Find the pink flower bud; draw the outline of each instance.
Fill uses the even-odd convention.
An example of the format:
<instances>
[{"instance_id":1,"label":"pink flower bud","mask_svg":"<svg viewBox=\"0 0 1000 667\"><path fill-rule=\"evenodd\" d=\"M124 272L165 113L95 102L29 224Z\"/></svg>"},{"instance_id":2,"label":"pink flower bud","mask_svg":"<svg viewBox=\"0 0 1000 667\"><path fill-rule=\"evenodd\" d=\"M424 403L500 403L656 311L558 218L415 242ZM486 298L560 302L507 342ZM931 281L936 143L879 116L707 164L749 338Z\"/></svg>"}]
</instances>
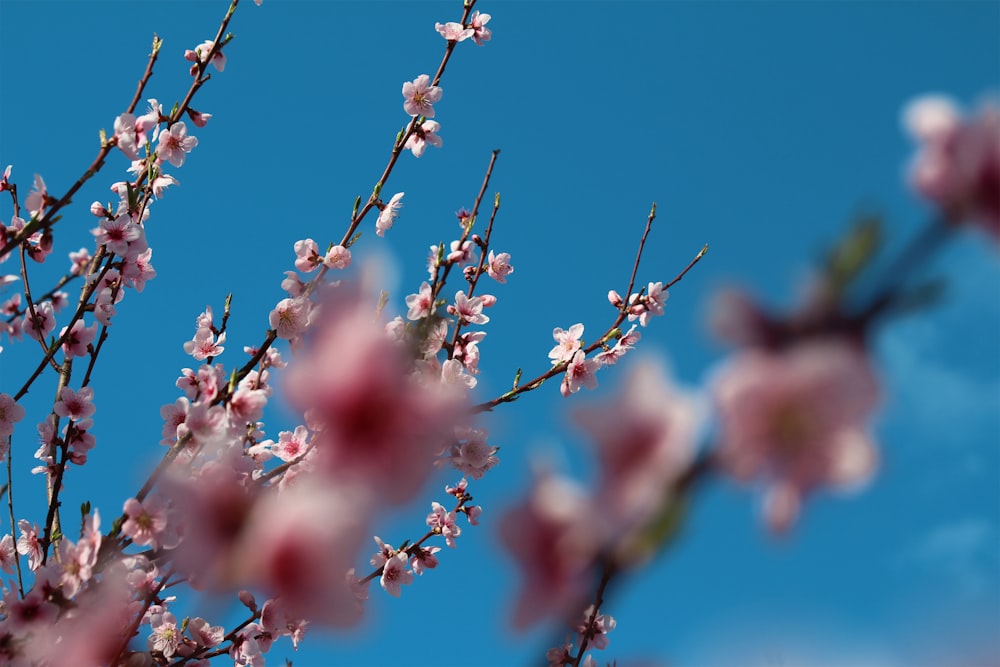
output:
<instances>
[{"instance_id":1,"label":"pink flower bud","mask_svg":"<svg viewBox=\"0 0 1000 667\"><path fill-rule=\"evenodd\" d=\"M619 308L624 304L622 297L614 290L610 290L608 293L608 299L612 306Z\"/></svg>"},{"instance_id":2,"label":"pink flower bud","mask_svg":"<svg viewBox=\"0 0 1000 667\"><path fill-rule=\"evenodd\" d=\"M190 108L187 111L188 115L196 127L205 127L208 121L212 118L212 114L208 113L202 113Z\"/></svg>"},{"instance_id":3,"label":"pink flower bud","mask_svg":"<svg viewBox=\"0 0 1000 667\"><path fill-rule=\"evenodd\" d=\"M483 295L479 298L483 301L482 302L484 308L492 307L496 303L497 299L494 295Z\"/></svg>"},{"instance_id":4,"label":"pink flower bud","mask_svg":"<svg viewBox=\"0 0 1000 667\"><path fill-rule=\"evenodd\" d=\"M257 607L255 599L253 595L250 591L245 590L241 590L238 595L239 599L246 607L252 611L256 611Z\"/></svg>"},{"instance_id":5,"label":"pink flower bud","mask_svg":"<svg viewBox=\"0 0 1000 667\"><path fill-rule=\"evenodd\" d=\"M107 217L108 213L106 209L102 203L98 201L94 201L90 207L90 213L96 217Z\"/></svg>"}]
</instances>

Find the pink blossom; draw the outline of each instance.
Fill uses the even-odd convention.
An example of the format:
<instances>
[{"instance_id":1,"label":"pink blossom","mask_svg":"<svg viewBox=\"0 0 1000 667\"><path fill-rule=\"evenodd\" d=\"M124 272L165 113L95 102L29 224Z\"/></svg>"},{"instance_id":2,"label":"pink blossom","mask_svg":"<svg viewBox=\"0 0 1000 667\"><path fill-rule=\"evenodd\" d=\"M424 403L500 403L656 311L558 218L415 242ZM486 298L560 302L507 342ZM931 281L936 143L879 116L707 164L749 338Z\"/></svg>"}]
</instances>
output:
<instances>
[{"instance_id":1,"label":"pink blossom","mask_svg":"<svg viewBox=\"0 0 1000 667\"><path fill-rule=\"evenodd\" d=\"M269 316L269 322L271 327L276 330L278 337L286 340L300 337L304 332L309 322L310 306L308 301L303 298L286 298L279 302Z\"/></svg>"},{"instance_id":2,"label":"pink blossom","mask_svg":"<svg viewBox=\"0 0 1000 667\"><path fill-rule=\"evenodd\" d=\"M41 212L45 207L49 198L46 185L44 181L40 175L36 174L34 178L33 189L24 202L24 207L34 216L41 217Z\"/></svg>"},{"instance_id":3,"label":"pink blossom","mask_svg":"<svg viewBox=\"0 0 1000 667\"><path fill-rule=\"evenodd\" d=\"M582 386L592 390L597 387L596 372L601 366L601 362L595 359L588 359L583 349L577 351L567 367L560 389L563 396L568 396L579 391Z\"/></svg>"},{"instance_id":4,"label":"pink blossom","mask_svg":"<svg viewBox=\"0 0 1000 667\"><path fill-rule=\"evenodd\" d=\"M13 538L10 534L6 534L0 541L0 569L9 574L13 574L15 571L17 557Z\"/></svg>"},{"instance_id":5,"label":"pink blossom","mask_svg":"<svg viewBox=\"0 0 1000 667\"><path fill-rule=\"evenodd\" d=\"M272 447L274 454L283 461L290 461L303 456L306 452L308 447L309 437L308 429L303 426L297 426L293 432L287 431L280 432L277 445Z\"/></svg>"},{"instance_id":6,"label":"pink blossom","mask_svg":"<svg viewBox=\"0 0 1000 667\"><path fill-rule=\"evenodd\" d=\"M308 239L296 241L294 245L294 250L296 255L295 266L298 270L307 273L315 270L324 261L320 255L318 246L315 241L310 238Z\"/></svg>"},{"instance_id":7,"label":"pink blossom","mask_svg":"<svg viewBox=\"0 0 1000 667\"><path fill-rule=\"evenodd\" d=\"M35 317L33 319L30 307L26 310L22 325L22 331L26 334L37 340L44 342L45 338L55 329L56 323L51 302L45 302L34 304L34 313Z\"/></svg>"},{"instance_id":8,"label":"pink blossom","mask_svg":"<svg viewBox=\"0 0 1000 667\"><path fill-rule=\"evenodd\" d=\"M514 610L514 626L523 629L550 614L563 613L579 604L583 595L591 591L590 567L600 545L594 532L592 521L594 514L590 500L578 486L568 480L547 474L537 477L528 497L519 505L508 511L500 520L500 534L503 545L512 555L522 572L521 591Z\"/></svg>"},{"instance_id":9,"label":"pink blossom","mask_svg":"<svg viewBox=\"0 0 1000 667\"><path fill-rule=\"evenodd\" d=\"M89 250L82 246L78 252L69 252L69 258L71 262L70 274L74 275L82 275L92 259Z\"/></svg>"},{"instance_id":10,"label":"pink blossom","mask_svg":"<svg viewBox=\"0 0 1000 667\"><path fill-rule=\"evenodd\" d=\"M330 485L317 478L302 478L278 494L267 494L252 505L232 546L224 552L228 555L213 570L232 586L256 585L281 599L290 618L313 618L318 621L339 626L349 625L358 619L359 609L345 575L365 537L370 496L364 488L345 485Z\"/></svg>"},{"instance_id":11,"label":"pink blossom","mask_svg":"<svg viewBox=\"0 0 1000 667\"><path fill-rule=\"evenodd\" d=\"M201 361L211 357L219 356L224 350L223 343L225 343L226 335L224 332L216 339L215 334L209 329L205 328L201 328L196 331L195 337L191 340L184 343L183 346L185 353L192 355L195 359Z\"/></svg>"},{"instance_id":12,"label":"pink blossom","mask_svg":"<svg viewBox=\"0 0 1000 667\"><path fill-rule=\"evenodd\" d=\"M450 263L457 263L461 265L468 263L472 260L472 253L473 243L470 241L464 241L455 240L450 243L450 251L446 257L446 261Z\"/></svg>"},{"instance_id":13,"label":"pink blossom","mask_svg":"<svg viewBox=\"0 0 1000 667\"><path fill-rule=\"evenodd\" d=\"M430 527L437 533L445 537L447 546L455 549L455 540L461 533L461 529L457 526L456 521L457 517L455 512L446 510L443 506L436 502L432 502L432 512L426 517L426 524Z\"/></svg>"},{"instance_id":14,"label":"pink blossom","mask_svg":"<svg viewBox=\"0 0 1000 667\"><path fill-rule=\"evenodd\" d=\"M510 263L511 257L509 253L501 253L497 255L491 250L488 256L487 270L489 275L499 283L506 283L506 276L514 272L514 268Z\"/></svg>"},{"instance_id":15,"label":"pink blossom","mask_svg":"<svg viewBox=\"0 0 1000 667\"><path fill-rule=\"evenodd\" d=\"M422 575L426 569L433 569L437 567L439 561L436 555L441 549L435 546L433 547L416 547L413 554L410 558L410 565L415 575Z\"/></svg>"},{"instance_id":16,"label":"pink blossom","mask_svg":"<svg viewBox=\"0 0 1000 667\"><path fill-rule=\"evenodd\" d=\"M489 322L490 318L482 313L484 306L482 297L467 297L464 291L461 290L456 293L454 306L448 306L448 312L458 317L463 324L484 324Z\"/></svg>"},{"instance_id":17,"label":"pink blossom","mask_svg":"<svg viewBox=\"0 0 1000 667\"><path fill-rule=\"evenodd\" d=\"M417 320L428 316L432 313L433 302L432 287L425 281L421 283L418 294L413 294L406 297L405 302L409 309L407 315L407 319L412 320Z\"/></svg>"},{"instance_id":18,"label":"pink blossom","mask_svg":"<svg viewBox=\"0 0 1000 667\"><path fill-rule=\"evenodd\" d=\"M413 131L407 139L404 145L404 149L409 149L415 157L420 158L424 153L428 144L438 148L442 147L443 141L436 133L440 131L441 126L438 122L431 120L426 120L422 123L414 127Z\"/></svg>"},{"instance_id":19,"label":"pink blossom","mask_svg":"<svg viewBox=\"0 0 1000 667\"><path fill-rule=\"evenodd\" d=\"M139 155L139 150L143 145L145 138L136 131L135 123L136 119L134 115L130 113L124 113L115 118L114 124L114 136L117 140L116 145L129 159L134 160L138 159Z\"/></svg>"},{"instance_id":20,"label":"pink blossom","mask_svg":"<svg viewBox=\"0 0 1000 667\"><path fill-rule=\"evenodd\" d=\"M186 155L198 145L197 137L187 135L187 129L184 121L178 121L159 134L157 153L160 160L167 161L175 167L181 167L185 161Z\"/></svg>"},{"instance_id":21,"label":"pink blossom","mask_svg":"<svg viewBox=\"0 0 1000 667\"><path fill-rule=\"evenodd\" d=\"M431 85L429 76L423 73L412 82L404 82L401 94L405 97L404 108L405 112L411 116L423 116L427 118L434 118L435 111L432 105L440 100L443 92L441 88Z\"/></svg>"},{"instance_id":22,"label":"pink blossom","mask_svg":"<svg viewBox=\"0 0 1000 667\"><path fill-rule=\"evenodd\" d=\"M877 455L866 425L878 401L878 384L865 356L850 342L837 340L800 343L777 353L754 350L741 353L720 369L713 391L721 423L719 459L726 470L740 480L763 476L769 489L764 503L768 524L776 531L786 530L795 521L802 497L819 486L854 487L866 481L875 471Z\"/></svg>"},{"instance_id":23,"label":"pink blossom","mask_svg":"<svg viewBox=\"0 0 1000 667\"><path fill-rule=\"evenodd\" d=\"M341 270L346 269L351 265L352 257L350 250L341 245L335 245L329 249L323 259L323 264L329 269Z\"/></svg>"},{"instance_id":24,"label":"pink blossom","mask_svg":"<svg viewBox=\"0 0 1000 667\"><path fill-rule=\"evenodd\" d=\"M439 460L438 465L449 463L462 473L474 479L479 479L492 468L499 463L499 459L496 455L500 449L487 444L487 431L480 429L466 429L463 438L451 445L446 456Z\"/></svg>"},{"instance_id":25,"label":"pink blossom","mask_svg":"<svg viewBox=\"0 0 1000 667\"><path fill-rule=\"evenodd\" d=\"M195 125L195 126L200 128L205 127L210 119L211 119L214 114L199 112L189 107L187 110L187 114Z\"/></svg>"},{"instance_id":26,"label":"pink blossom","mask_svg":"<svg viewBox=\"0 0 1000 667\"><path fill-rule=\"evenodd\" d=\"M26 520L18 520L18 527L22 535L18 538L16 548L18 553L29 557L29 568L34 571L41 565L44 553L39 538L39 530L38 526L30 523Z\"/></svg>"},{"instance_id":27,"label":"pink blossom","mask_svg":"<svg viewBox=\"0 0 1000 667\"><path fill-rule=\"evenodd\" d=\"M955 224L966 222L978 225L1000 243L1000 108L994 103L983 105L977 117L963 116L952 101L944 97L928 96L912 101L904 112L904 124L921 146L910 167L910 181L919 193L938 206L949 222Z\"/></svg>"},{"instance_id":28,"label":"pink blossom","mask_svg":"<svg viewBox=\"0 0 1000 667\"><path fill-rule=\"evenodd\" d=\"M446 40L451 41L460 42L472 36L475 31L472 27L466 28L461 23L453 22L449 22L445 24L436 23L435 28Z\"/></svg>"},{"instance_id":29,"label":"pink blossom","mask_svg":"<svg viewBox=\"0 0 1000 667\"><path fill-rule=\"evenodd\" d=\"M635 344L640 340L641 336L640 332L636 331L637 325L633 325L627 332L618 339L613 347L598 354L596 358L602 365L615 365L619 359L634 348Z\"/></svg>"},{"instance_id":30,"label":"pink blossom","mask_svg":"<svg viewBox=\"0 0 1000 667\"><path fill-rule=\"evenodd\" d=\"M672 485L685 471L694 457L698 415L694 401L674 387L663 369L656 364L647 362L634 367L616 401L605 406L592 406L576 413L576 420L593 441L596 448L600 474L597 502L606 520L611 539L618 539L624 533L643 526L660 510L670 494Z\"/></svg>"},{"instance_id":31,"label":"pink blossom","mask_svg":"<svg viewBox=\"0 0 1000 667\"><path fill-rule=\"evenodd\" d=\"M153 179L151 185L154 196L158 199L162 198L164 190L168 187L181 184L174 177L168 174L160 173Z\"/></svg>"},{"instance_id":32,"label":"pink blossom","mask_svg":"<svg viewBox=\"0 0 1000 667\"><path fill-rule=\"evenodd\" d=\"M405 193L399 192L392 196L389 202L385 203L382 208L376 222L376 234L382 238L386 230L391 229L398 216L398 211L402 206L401 200Z\"/></svg>"},{"instance_id":33,"label":"pink blossom","mask_svg":"<svg viewBox=\"0 0 1000 667\"><path fill-rule=\"evenodd\" d=\"M17 404L11 396L5 393L0 393L0 438L6 440L13 432L13 424L23 419L25 412L23 407Z\"/></svg>"},{"instance_id":34,"label":"pink blossom","mask_svg":"<svg viewBox=\"0 0 1000 667\"><path fill-rule=\"evenodd\" d=\"M123 262L121 273L124 282L127 286L134 287L138 292L142 292L146 282L156 277L156 271L151 264L152 248L146 248L146 250L132 258L126 258Z\"/></svg>"},{"instance_id":35,"label":"pink blossom","mask_svg":"<svg viewBox=\"0 0 1000 667\"><path fill-rule=\"evenodd\" d=\"M148 648L152 651L161 652L167 660L171 659L176 652L180 645L182 637L180 629L177 625L176 619L169 611L161 614L152 614L150 621L152 632L147 641Z\"/></svg>"},{"instance_id":36,"label":"pink blossom","mask_svg":"<svg viewBox=\"0 0 1000 667\"><path fill-rule=\"evenodd\" d=\"M473 12L470 21L470 25L473 29L473 40L478 46L483 46L485 42L490 40L492 35L491 31L484 26L491 20L491 15L487 14L482 14L477 10Z\"/></svg>"},{"instance_id":37,"label":"pink blossom","mask_svg":"<svg viewBox=\"0 0 1000 667\"><path fill-rule=\"evenodd\" d=\"M629 299L628 320L632 321L638 318L641 326L646 326L651 316L658 316L663 315L665 302L669 296L669 292L665 290L661 282L648 283L646 293L641 296L637 294L632 294Z\"/></svg>"},{"instance_id":38,"label":"pink blossom","mask_svg":"<svg viewBox=\"0 0 1000 667\"><path fill-rule=\"evenodd\" d=\"M96 411L92 401L94 392L90 386L82 388L77 392L67 386L60 391L60 399L53 405L53 411L58 415L76 421L84 419L92 415Z\"/></svg>"},{"instance_id":39,"label":"pink blossom","mask_svg":"<svg viewBox=\"0 0 1000 667\"><path fill-rule=\"evenodd\" d=\"M12 165L8 165L0 175L0 192L10 189L9 179L12 169Z\"/></svg>"},{"instance_id":40,"label":"pink blossom","mask_svg":"<svg viewBox=\"0 0 1000 667\"><path fill-rule=\"evenodd\" d=\"M185 51L184 58L189 61L206 64L210 62L220 72L224 71L226 63L226 58L220 49L211 55L211 60L209 60L209 55L215 46L215 42L211 40L207 40L194 49ZM191 69L192 75L196 75L198 71L197 65L193 65Z\"/></svg>"},{"instance_id":41,"label":"pink blossom","mask_svg":"<svg viewBox=\"0 0 1000 667\"><path fill-rule=\"evenodd\" d=\"M591 646L595 649L602 650L606 649L609 644L608 634L615 629L617 623L615 619L609 615L599 613L594 619L593 625L589 625L591 616L594 612L594 606L590 605L584 612L583 617L583 621L577 625L576 629L581 635L589 638Z\"/></svg>"},{"instance_id":42,"label":"pink blossom","mask_svg":"<svg viewBox=\"0 0 1000 667\"><path fill-rule=\"evenodd\" d=\"M406 552L401 552L388 560L383 569L380 581L381 586L391 595L395 597L400 597L401 593L401 586L411 584L414 577L413 572L407 569L408 560Z\"/></svg>"},{"instance_id":43,"label":"pink blossom","mask_svg":"<svg viewBox=\"0 0 1000 667\"><path fill-rule=\"evenodd\" d=\"M123 510L127 518L122 525L122 533L131 539L136 545L149 545L152 549L176 547L180 540L173 517L173 512L164 498L153 494L141 502L135 498L128 499L124 504Z\"/></svg>"},{"instance_id":44,"label":"pink blossom","mask_svg":"<svg viewBox=\"0 0 1000 667\"><path fill-rule=\"evenodd\" d=\"M567 331L557 327L553 331L553 337L557 344L549 353L548 355L554 365L572 360L577 351L581 349L582 344L580 340L584 330L584 326L581 322L571 326L569 330Z\"/></svg>"},{"instance_id":45,"label":"pink blossom","mask_svg":"<svg viewBox=\"0 0 1000 667\"><path fill-rule=\"evenodd\" d=\"M441 382L444 387L456 387L468 389L474 388L478 382L476 378L466 373L461 361L454 359L450 359L441 364Z\"/></svg>"},{"instance_id":46,"label":"pink blossom","mask_svg":"<svg viewBox=\"0 0 1000 667\"><path fill-rule=\"evenodd\" d=\"M433 469L433 461L451 431L450 422L462 399L440 389L440 384L422 375L411 375L406 352L387 338L381 325L373 320L371 304L343 285L332 292L321 308L324 313L304 351L287 371L287 390L292 403L303 412L314 410L324 426L317 445L319 466L325 475L338 479L345 478L378 489L385 501L402 502L413 495Z\"/></svg>"},{"instance_id":47,"label":"pink blossom","mask_svg":"<svg viewBox=\"0 0 1000 667\"><path fill-rule=\"evenodd\" d=\"M125 256L129 249L129 243L138 239L142 233L139 226L134 223L128 213L112 219L105 218L100 221L99 228L94 232L97 244L106 246L107 250L120 256Z\"/></svg>"}]
</instances>

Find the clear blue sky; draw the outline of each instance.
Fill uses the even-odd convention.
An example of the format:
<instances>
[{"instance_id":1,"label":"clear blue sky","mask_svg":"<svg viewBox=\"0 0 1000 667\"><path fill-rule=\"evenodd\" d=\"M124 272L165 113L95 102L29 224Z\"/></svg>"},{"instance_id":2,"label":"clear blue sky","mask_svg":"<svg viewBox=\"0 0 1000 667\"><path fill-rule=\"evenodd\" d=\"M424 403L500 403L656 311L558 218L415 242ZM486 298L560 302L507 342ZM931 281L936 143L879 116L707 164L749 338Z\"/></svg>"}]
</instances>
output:
<instances>
[{"instance_id":1,"label":"clear blue sky","mask_svg":"<svg viewBox=\"0 0 1000 667\"><path fill-rule=\"evenodd\" d=\"M418 160L404 154L385 191L407 193L400 219L383 241L368 227L355 257L377 256L397 266L390 288L397 304L422 281L427 246L455 235L454 210L472 204L492 148L502 149L492 187L504 196L494 244L512 255L516 271L498 295L484 344L480 396L502 393L519 365L530 376L546 368L552 328L584 322L591 337L613 319L605 292L623 290L650 202L660 204L639 280L668 280L707 242L708 257L673 291L666 315L644 331L641 349L668 357L682 382L696 387L725 352L705 336L704 307L715 288L735 281L776 306L791 303L812 263L859 209L884 212L894 248L921 227L930 212L904 187L903 172L913 148L899 127L900 108L917 94L944 91L967 105L1000 86L1000 4L993 2L695 2L481 2L495 36L485 48L461 43L445 75L438 113L444 145ZM977 666L1000 659L1000 570L1000 269L995 246L965 235L940 255L931 271L950 277L948 300L931 312L891 325L878 337L875 356L888 396L876 427L884 464L872 487L856 498L820 496L806 506L802 522L788 540L774 541L761 529L757 492L718 479L703 489L677 546L622 587L606 609L620 621L602 658L629 662L647 657L682 666ZM225 73L214 74L193 106L215 115L183 168L170 171L182 183L155 205L148 233L158 277L141 294L127 293L95 381L97 446L87 467L69 477L68 508L89 497L110 519L160 452L160 406L176 399L175 381L198 313L234 292L226 365L242 364L241 346L260 342L299 238L340 239L355 196L368 194L404 121L400 84L435 69L445 44L432 25L460 17L461 2L287 2L239 7ZM225 2L3 2L0 9L0 168L10 163L25 195L34 172L60 193L91 163L101 128L109 129L134 92L154 30L165 42L149 93L169 108L189 83L183 51L213 36ZM530 460L543 456L584 477L590 472L566 417L568 404L552 384L498 411L490 426L503 463L474 489L486 512L481 529L464 531L457 549L395 601L374 588L367 623L350 637L310 635L297 655L286 642L269 654L274 664L287 654L298 665L536 665L561 628L510 637L507 620L518 575L499 550L492 522L528 483ZM58 254L93 244L87 206L125 173L126 159L117 153L55 230ZM30 467L34 424L50 389L42 386L28 399L14 460L20 475ZM421 532L425 510L449 474L415 507L378 531L394 545ZM31 347L5 344L0 361L0 392L17 390ZM43 485L34 478L15 487L21 516ZM296 425L276 404L267 417L270 435ZM628 368L603 371L599 396L606 396Z\"/></svg>"}]
</instances>

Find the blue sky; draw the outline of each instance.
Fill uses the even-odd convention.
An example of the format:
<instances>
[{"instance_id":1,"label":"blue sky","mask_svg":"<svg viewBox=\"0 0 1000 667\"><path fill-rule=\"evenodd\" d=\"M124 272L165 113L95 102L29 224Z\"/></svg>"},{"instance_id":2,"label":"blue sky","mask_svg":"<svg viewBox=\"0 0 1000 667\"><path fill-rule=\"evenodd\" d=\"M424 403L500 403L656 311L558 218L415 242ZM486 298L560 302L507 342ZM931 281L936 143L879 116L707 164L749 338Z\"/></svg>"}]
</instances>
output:
<instances>
[{"instance_id":1,"label":"blue sky","mask_svg":"<svg viewBox=\"0 0 1000 667\"><path fill-rule=\"evenodd\" d=\"M401 217L383 241L368 227L355 256L381 260L396 305L423 280L426 248L457 233L452 212L473 202L492 148L502 149L490 190L503 193L494 245L512 254L515 272L498 295L484 344L479 395L487 399L505 390L518 366L530 377L547 368L552 328L583 322L592 337L614 318L604 294L624 288L651 201L659 211L638 279L670 280L706 242L708 257L672 291L667 313L643 332L642 351L669 359L680 381L696 388L726 352L705 335L704 309L715 288L735 282L777 307L792 304L816 259L859 210L884 213L892 251L917 232L931 213L907 191L903 176L912 148L898 121L904 103L923 92L946 92L967 106L1000 87L1000 4L994 2L698 3L608 2L481 2L495 36L485 48L460 43L446 73L438 113L444 145L418 160L404 154L385 191L406 191ZM624 663L649 657L681 666L976 666L1000 659L1000 642L988 632L1000 623L1000 270L995 247L976 235L962 235L936 257L927 274L949 276L948 299L933 310L889 325L873 346L887 397L875 425L883 462L876 481L859 497L819 496L807 504L802 522L787 540L772 540L761 527L757 491L716 479L701 491L676 547L626 581L606 609L620 621L604 657ZM339 240L356 195L368 194L404 121L400 84L436 68L445 44L432 25L460 17L461 2L286 2L239 7L225 73L214 74L193 105L215 115L184 167L171 172L181 183L155 205L148 233L158 277L140 294L127 294L95 382L97 447L88 466L71 478L68 508L88 497L110 518L159 454L160 406L176 399L175 381L198 313L235 293L225 364L242 364L241 347L261 340L296 239ZM183 51L213 37L224 2L61 2L5 0L0 7L0 158L26 193L33 173L40 173L54 192L62 192L94 159L99 128L109 129L132 95L154 30L165 42L148 95L170 107L189 83ZM512 638L506 623L518 574L501 553L491 524L527 485L532 460L548 459L585 478L591 473L566 408L609 396L628 366L602 372L600 392L565 401L552 384L495 413L489 425L504 462L474 489L486 512L481 529L465 531L455 550L396 601L374 589L368 621L352 636L311 634L298 654L275 649L273 663L286 654L298 665L534 664L562 630L552 627ZM108 198L107 185L123 176L126 159L117 153L56 227L57 254L91 245L89 201ZM26 474L34 447L31 429L51 388L39 387L25 402L30 414L16 433L15 470ZM0 360L0 391L15 392L34 349L5 343ZM423 505L386 522L379 535L395 544L421 531ZM35 478L15 486L20 516L43 491ZM295 426L276 404L267 417L270 434ZM447 475L426 491L426 503L439 498Z\"/></svg>"}]
</instances>

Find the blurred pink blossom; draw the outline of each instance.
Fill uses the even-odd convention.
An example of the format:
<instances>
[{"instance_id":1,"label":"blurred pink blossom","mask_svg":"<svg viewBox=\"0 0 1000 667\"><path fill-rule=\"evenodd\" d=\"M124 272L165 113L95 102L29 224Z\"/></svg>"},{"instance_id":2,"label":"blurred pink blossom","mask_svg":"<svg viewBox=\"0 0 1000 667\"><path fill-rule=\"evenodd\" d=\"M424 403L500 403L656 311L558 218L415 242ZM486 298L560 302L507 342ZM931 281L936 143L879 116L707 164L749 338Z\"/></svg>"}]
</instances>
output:
<instances>
[{"instance_id":1,"label":"blurred pink blossom","mask_svg":"<svg viewBox=\"0 0 1000 667\"><path fill-rule=\"evenodd\" d=\"M855 487L870 478L876 468L877 454L866 427L879 400L877 381L863 352L850 342L841 340L806 341L776 352L753 350L742 352L726 363L715 378L714 392L721 428L718 456L723 468L740 480L763 477L767 486L764 509L768 524L775 531L785 530L795 522L802 498L813 489L826 485L837 487Z\"/></svg>"}]
</instances>

